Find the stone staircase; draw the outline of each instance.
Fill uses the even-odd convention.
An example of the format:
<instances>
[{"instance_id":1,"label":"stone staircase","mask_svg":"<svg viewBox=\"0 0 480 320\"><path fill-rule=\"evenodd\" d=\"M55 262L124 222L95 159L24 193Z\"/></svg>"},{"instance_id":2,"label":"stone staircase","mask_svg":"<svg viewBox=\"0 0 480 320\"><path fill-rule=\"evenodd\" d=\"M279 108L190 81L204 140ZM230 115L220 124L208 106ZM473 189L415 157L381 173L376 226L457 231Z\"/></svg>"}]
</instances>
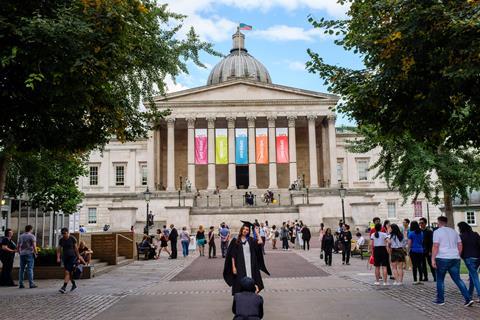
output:
<instances>
[{"instance_id":1,"label":"stone staircase","mask_svg":"<svg viewBox=\"0 0 480 320\"><path fill-rule=\"evenodd\" d=\"M127 258L123 256L119 256L118 258L117 256L117 265L109 265L109 264L98 259L92 259L92 260L89 267L90 267L90 273L91 273L90 277L98 276L105 273L109 272L118 267L124 266L134 262L134 260L132 259L127 259Z\"/></svg>"}]
</instances>

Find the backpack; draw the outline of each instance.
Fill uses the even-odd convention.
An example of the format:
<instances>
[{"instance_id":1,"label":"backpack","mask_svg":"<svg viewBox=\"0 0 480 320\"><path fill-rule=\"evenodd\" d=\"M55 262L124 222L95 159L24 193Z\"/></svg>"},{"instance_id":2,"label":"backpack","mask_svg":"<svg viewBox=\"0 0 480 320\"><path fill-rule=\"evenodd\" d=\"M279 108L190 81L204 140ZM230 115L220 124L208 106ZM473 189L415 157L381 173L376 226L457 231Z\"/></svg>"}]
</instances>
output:
<instances>
[{"instance_id":1,"label":"backpack","mask_svg":"<svg viewBox=\"0 0 480 320\"><path fill-rule=\"evenodd\" d=\"M279 236L280 235L278 230L276 230L275 233L275 238L278 238Z\"/></svg>"}]
</instances>

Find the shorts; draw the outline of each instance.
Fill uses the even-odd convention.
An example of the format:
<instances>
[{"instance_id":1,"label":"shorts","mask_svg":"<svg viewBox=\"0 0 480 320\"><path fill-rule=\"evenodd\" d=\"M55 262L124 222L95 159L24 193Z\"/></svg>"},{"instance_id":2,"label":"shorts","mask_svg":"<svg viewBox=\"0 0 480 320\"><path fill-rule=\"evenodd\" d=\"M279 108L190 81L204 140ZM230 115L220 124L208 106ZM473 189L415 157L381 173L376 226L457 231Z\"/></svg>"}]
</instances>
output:
<instances>
[{"instance_id":1,"label":"shorts","mask_svg":"<svg viewBox=\"0 0 480 320\"><path fill-rule=\"evenodd\" d=\"M389 263L389 256L387 250L385 246L377 246L379 247L374 247L374 266L377 267L384 266L386 267Z\"/></svg>"},{"instance_id":2,"label":"shorts","mask_svg":"<svg viewBox=\"0 0 480 320\"><path fill-rule=\"evenodd\" d=\"M63 259L64 269L69 272L73 272L74 269L77 261L77 257L73 256L69 256L67 257L63 257Z\"/></svg>"},{"instance_id":3,"label":"shorts","mask_svg":"<svg viewBox=\"0 0 480 320\"><path fill-rule=\"evenodd\" d=\"M404 249L400 248L392 248L391 258L391 262L405 262L405 254L406 256Z\"/></svg>"}]
</instances>

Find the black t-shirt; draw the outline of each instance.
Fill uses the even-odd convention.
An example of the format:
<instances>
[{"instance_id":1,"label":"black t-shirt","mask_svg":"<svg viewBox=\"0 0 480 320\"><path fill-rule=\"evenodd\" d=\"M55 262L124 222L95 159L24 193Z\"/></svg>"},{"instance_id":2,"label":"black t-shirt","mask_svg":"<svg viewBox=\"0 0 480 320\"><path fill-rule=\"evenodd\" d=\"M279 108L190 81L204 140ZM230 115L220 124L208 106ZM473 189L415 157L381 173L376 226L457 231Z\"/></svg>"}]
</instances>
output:
<instances>
[{"instance_id":1,"label":"black t-shirt","mask_svg":"<svg viewBox=\"0 0 480 320\"><path fill-rule=\"evenodd\" d=\"M480 258L480 235L476 232L468 232L460 235L462 242L463 247L462 254L462 258Z\"/></svg>"},{"instance_id":2,"label":"black t-shirt","mask_svg":"<svg viewBox=\"0 0 480 320\"><path fill-rule=\"evenodd\" d=\"M75 248L77 242L76 238L72 236L71 236L67 239L65 239L62 237L59 242L59 246L62 247L63 251L63 256L66 257L76 257Z\"/></svg>"},{"instance_id":3,"label":"black t-shirt","mask_svg":"<svg viewBox=\"0 0 480 320\"><path fill-rule=\"evenodd\" d=\"M8 237L4 237L2 240L0 247L0 256L4 255L7 256L9 255L14 256L15 254L15 252L10 252L1 249L4 245L8 247L10 249L14 250L16 249L16 245L12 240L7 238Z\"/></svg>"}]
</instances>

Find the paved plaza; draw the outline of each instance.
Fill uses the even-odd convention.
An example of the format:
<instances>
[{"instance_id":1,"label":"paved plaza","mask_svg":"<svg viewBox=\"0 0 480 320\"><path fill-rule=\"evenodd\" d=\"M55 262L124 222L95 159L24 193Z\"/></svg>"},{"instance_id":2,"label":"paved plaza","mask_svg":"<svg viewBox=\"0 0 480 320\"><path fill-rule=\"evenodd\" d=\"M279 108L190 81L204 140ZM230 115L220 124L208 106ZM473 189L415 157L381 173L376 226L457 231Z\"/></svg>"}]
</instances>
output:
<instances>
[{"instance_id":1,"label":"paved plaza","mask_svg":"<svg viewBox=\"0 0 480 320\"><path fill-rule=\"evenodd\" d=\"M223 258L211 259L193 254L186 259L168 260L165 255L158 261L138 261L92 279L79 281L79 290L63 295L57 292L62 280L39 280L37 289L0 288L2 319L73 319L118 320L139 318L148 319L232 319L230 290L222 280ZM326 267L319 259L319 248L308 251L298 250L285 251L267 249L266 262L272 277L264 276L265 290L261 293L265 300L265 319L432 319L480 319L480 304L464 309L461 296L451 282L447 282L446 305L438 308L431 303L435 294L434 282L419 286L411 285L411 272L407 273L406 285L402 287L373 287L373 271L367 268L367 261L354 257L350 266L342 266L341 255L333 255L333 267Z\"/></svg>"}]
</instances>

